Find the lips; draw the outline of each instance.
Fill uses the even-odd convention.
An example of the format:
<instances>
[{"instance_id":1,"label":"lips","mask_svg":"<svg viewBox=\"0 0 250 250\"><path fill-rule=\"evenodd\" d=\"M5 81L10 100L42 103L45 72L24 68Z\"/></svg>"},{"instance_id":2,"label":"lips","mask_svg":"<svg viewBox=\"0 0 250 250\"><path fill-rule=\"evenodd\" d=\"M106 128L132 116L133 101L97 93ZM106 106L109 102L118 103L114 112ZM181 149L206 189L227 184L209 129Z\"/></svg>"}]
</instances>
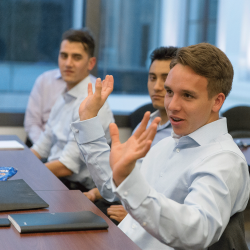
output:
<instances>
[{"instance_id":1,"label":"lips","mask_svg":"<svg viewBox=\"0 0 250 250\"><path fill-rule=\"evenodd\" d=\"M164 96L156 95L152 95L152 98L155 99L159 99L164 98Z\"/></svg>"},{"instance_id":2,"label":"lips","mask_svg":"<svg viewBox=\"0 0 250 250\"><path fill-rule=\"evenodd\" d=\"M172 124L178 124L182 122L183 121L185 120L181 118L176 116L170 116L170 120Z\"/></svg>"}]
</instances>

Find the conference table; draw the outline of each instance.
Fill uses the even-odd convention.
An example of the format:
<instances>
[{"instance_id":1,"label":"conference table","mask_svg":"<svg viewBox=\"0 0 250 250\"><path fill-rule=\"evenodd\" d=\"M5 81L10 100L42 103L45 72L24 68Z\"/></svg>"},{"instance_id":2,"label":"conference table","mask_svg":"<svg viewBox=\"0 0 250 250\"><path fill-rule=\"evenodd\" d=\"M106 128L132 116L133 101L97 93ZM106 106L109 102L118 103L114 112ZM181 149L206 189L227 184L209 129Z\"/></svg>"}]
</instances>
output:
<instances>
[{"instance_id":1,"label":"conference table","mask_svg":"<svg viewBox=\"0 0 250 250\"><path fill-rule=\"evenodd\" d=\"M140 248L125 235L118 227L78 190L69 190L55 175L51 173L41 161L25 146L24 150L4 150L0 151L0 166L11 166L18 170L17 174L10 179L24 179L29 186L43 199L49 204L49 208L41 209L0 212L0 218L7 218L8 214L21 213L48 212L62 212L91 211L104 219L110 227L106 230L98 230L76 231L59 232L31 233L21 234L15 229L13 225L9 227L0 227L0 249L49 250L65 249L78 250L92 249L91 250L110 249L114 250L118 249L125 250L129 249L134 250L139 250ZM17 136L0 136L0 140L16 140L23 144Z\"/></svg>"}]
</instances>

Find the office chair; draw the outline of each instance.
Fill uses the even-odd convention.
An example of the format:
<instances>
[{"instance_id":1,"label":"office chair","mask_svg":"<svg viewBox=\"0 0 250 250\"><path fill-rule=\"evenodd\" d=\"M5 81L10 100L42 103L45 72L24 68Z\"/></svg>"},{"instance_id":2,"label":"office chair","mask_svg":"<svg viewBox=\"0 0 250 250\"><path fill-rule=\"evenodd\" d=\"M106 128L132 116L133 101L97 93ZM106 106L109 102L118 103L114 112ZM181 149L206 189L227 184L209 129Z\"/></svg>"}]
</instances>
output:
<instances>
[{"instance_id":1,"label":"office chair","mask_svg":"<svg viewBox=\"0 0 250 250\"><path fill-rule=\"evenodd\" d=\"M208 250L248 250L248 246L247 246L245 238L244 219L244 212L240 212L235 214L231 217L229 222L226 228L218 242L214 243L213 245L208 248Z\"/></svg>"},{"instance_id":2,"label":"office chair","mask_svg":"<svg viewBox=\"0 0 250 250\"><path fill-rule=\"evenodd\" d=\"M150 103L145 105L144 105L140 107L130 114L129 118L130 120L130 127L132 128L132 132L136 127L141 121L146 111L150 111L151 113L157 110L153 107L152 103Z\"/></svg>"},{"instance_id":3,"label":"office chair","mask_svg":"<svg viewBox=\"0 0 250 250\"><path fill-rule=\"evenodd\" d=\"M222 115L227 118L228 131L232 136L234 138L241 138L250 137L250 106L236 106L238 107L234 107L224 112Z\"/></svg>"}]
</instances>

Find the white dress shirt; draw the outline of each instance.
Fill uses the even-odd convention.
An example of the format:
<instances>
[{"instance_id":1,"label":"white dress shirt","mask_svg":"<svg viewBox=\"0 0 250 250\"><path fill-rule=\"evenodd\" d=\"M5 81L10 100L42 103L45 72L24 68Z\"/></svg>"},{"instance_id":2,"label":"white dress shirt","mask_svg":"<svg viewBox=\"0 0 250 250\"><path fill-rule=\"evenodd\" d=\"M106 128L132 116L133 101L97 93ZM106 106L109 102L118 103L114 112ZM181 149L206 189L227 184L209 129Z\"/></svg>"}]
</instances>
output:
<instances>
[{"instance_id":1,"label":"white dress shirt","mask_svg":"<svg viewBox=\"0 0 250 250\"><path fill-rule=\"evenodd\" d=\"M79 147L82 152L96 184L102 195L111 201L117 195L129 213L118 226L142 249L205 249L219 239L232 215L245 209L249 196L249 176L247 163L242 153L227 132L226 117L204 126L192 133L179 139L178 136L170 137L162 140L150 149L143 162L140 171L137 166L126 179L116 188L110 175L111 170L109 164L109 148L105 142L104 134L97 117L86 121L71 124ZM89 130L90 126L96 129Z\"/></svg>"},{"instance_id":2,"label":"white dress shirt","mask_svg":"<svg viewBox=\"0 0 250 250\"><path fill-rule=\"evenodd\" d=\"M78 110L81 103L88 95L87 90L88 83L90 82L90 77L88 76L73 88L68 91L63 93L57 100L51 111L45 130L41 135L33 147L42 158L48 158L48 162L55 160L58 160L74 173L66 178L72 181L80 181L85 187L90 189L94 187L92 179L83 160L80 157L80 152L70 127L71 123L79 118ZM106 138L110 143L109 124L114 121L113 115L107 102L106 102L101 110L99 111L98 116L101 120L102 128L104 129Z\"/></svg>"},{"instance_id":3,"label":"white dress shirt","mask_svg":"<svg viewBox=\"0 0 250 250\"><path fill-rule=\"evenodd\" d=\"M61 74L59 69L50 70L45 72L38 77L35 82L31 92L29 98L25 114L24 123L24 127L27 134L31 141L34 143L36 142L43 131L44 131L46 122L48 121L49 115L53 106L58 98L66 88L66 82L62 79ZM96 79L93 75L89 75L92 83L95 83Z\"/></svg>"}]
</instances>

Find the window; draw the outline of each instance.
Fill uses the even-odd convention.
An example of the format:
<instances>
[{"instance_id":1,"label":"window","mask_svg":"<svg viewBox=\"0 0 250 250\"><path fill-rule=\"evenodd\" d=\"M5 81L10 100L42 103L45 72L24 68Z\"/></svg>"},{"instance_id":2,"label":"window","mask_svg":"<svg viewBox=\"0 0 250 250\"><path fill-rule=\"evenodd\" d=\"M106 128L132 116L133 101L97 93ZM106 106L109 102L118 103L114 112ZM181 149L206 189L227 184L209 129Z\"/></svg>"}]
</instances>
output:
<instances>
[{"instance_id":1,"label":"window","mask_svg":"<svg viewBox=\"0 0 250 250\"><path fill-rule=\"evenodd\" d=\"M147 89L147 79L149 64L149 58L150 52L159 46L159 38L160 14L161 0L156 0L101 0L101 25L99 51L98 66L98 76L102 78L107 74L112 74L115 79L114 93L131 94L148 94Z\"/></svg>"},{"instance_id":2,"label":"window","mask_svg":"<svg viewBox=\"0 0 250 250\"><path fill-rule=\"evenodd\" d=\"M188 0L187 7L187 16L186 41L186 45L191 45L203 42L207 42L216 45L216 32L217 18L218 0Z\"/></svg>"},{"instance_id":3,"label":"window","mask_svg":"<svg viewBox=\"0 0 250 250\"><path fill-rule=\"evenodd\" d=\"M29 93L37 76L47 70L52 69L57 67L57 59L59 46L62 34L64 31L72 27L72 17L73 1L63 0L2 0L0 3L0 89L0 109L3 111L9 111L13 110L23 112L25 109Z\"/></svg>"}]
</instances>

